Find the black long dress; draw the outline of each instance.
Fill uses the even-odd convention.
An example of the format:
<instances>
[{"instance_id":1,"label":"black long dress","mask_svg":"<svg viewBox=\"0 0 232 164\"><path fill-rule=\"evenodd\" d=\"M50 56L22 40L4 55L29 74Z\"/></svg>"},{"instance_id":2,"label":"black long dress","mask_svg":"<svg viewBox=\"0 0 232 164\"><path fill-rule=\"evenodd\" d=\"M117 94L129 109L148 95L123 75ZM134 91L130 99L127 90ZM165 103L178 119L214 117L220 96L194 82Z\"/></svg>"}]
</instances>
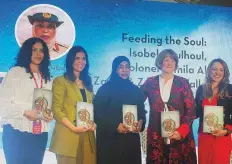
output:
<instances>
[{"instance_id":1,"label":"black long dress","mask_svg":"<svg viewBox=\"0 0 232 164\"><path fill-rule=\"evenodd\" d=\"M106 82L98 91L94 99L94 118L97 125L96 137L97 151L97 164L141 164L141 154L140 137L138 133L118 134L117 129L118 125L123 122L122 115L122 104L137 105L138 113L138 118L143 120L143 131L145 123L146 122L145 115L146 112L144 108L143 95L140 89L135 85L128 80L124 80L120 78L119 79Z\"/></svg>"}]
</instances>

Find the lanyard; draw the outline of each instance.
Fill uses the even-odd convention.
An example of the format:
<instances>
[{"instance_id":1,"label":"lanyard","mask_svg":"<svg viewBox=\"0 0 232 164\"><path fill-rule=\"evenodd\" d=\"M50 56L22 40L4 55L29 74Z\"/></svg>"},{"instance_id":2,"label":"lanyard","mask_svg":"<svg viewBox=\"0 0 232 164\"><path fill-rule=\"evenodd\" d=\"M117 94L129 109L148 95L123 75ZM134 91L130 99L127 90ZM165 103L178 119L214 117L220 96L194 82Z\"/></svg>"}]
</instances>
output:
<instances>
[{"instance_id":1,"label":"lanyard","mask_svg":"<svg viewBox=\"0 0 232 164\"><path fill-rule=\"evenodd\" d=\"M33 120L33 124L32 133L35 134L40 134L42 130L42 124L41 120L35 120L34 122ZM40 88L44 87L43 86L42 75L43 74L39 73L40 79ZM34 75L33 73L33 79L37 89L38 88L39 88L37 81L37 80ZM39 108L35 110L41 110Z\"/></svg>"},{"instance_id":2,"label":"lanyard","mask_svg":"<svg viewBox=\"0 0 232 164\"><path fill-rule=\"evenodd\" d=\"M42 74L40 73L39 72L40 78L40 88L44 87L43 86ZM33 73L33 79L37 89L38 88L39 88L36 78L35 77Z\"/></svg>"}]
</instances>

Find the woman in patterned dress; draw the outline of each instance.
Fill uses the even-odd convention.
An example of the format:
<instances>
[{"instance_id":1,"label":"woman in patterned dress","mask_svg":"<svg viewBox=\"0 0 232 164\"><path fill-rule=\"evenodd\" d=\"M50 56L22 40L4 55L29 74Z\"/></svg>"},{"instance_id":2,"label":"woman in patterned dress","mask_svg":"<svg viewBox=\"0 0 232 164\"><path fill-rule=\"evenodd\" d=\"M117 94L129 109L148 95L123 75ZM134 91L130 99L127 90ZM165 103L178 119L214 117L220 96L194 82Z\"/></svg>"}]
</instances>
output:
<instances>
[{"instance_id":1,"label":"woman in patterned dress","mask_svg":"<svg viewBox=\"0 0 232 164\"><path fill-rule=\"evenodd\" d=\"M195 146L192 132L191 127L192 122L195 117L195 104L193 94L187 79L179 76L174 75L174 71L178 68L178 59L177 55L173 50L169 49L165 49L160 53L156 59L156 67L161 70L161 74L153 77L149 77L142 86L141 89L143 90L145 97L145 101L148 97L150 108L149 124L147 131L147 164L166 164L170 163L179 164L192 164L196 163L196 159ZM175 111L179 111L180 117L180 126L171 133L169 134L169 138L163 138L161 135L161 114L164 110Z\"/></svg>"}]
</instances>

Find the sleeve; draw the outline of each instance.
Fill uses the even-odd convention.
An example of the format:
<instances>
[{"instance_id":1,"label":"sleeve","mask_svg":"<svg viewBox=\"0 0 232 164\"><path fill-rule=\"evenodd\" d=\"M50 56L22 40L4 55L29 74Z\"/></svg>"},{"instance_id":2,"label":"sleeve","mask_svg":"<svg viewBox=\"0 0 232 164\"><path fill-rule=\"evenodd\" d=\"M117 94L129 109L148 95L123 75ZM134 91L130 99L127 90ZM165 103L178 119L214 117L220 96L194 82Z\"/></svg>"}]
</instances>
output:
<instances>
[{"instance_id":1,"label":"sleeve","mask_svg":"<svg viewBox=\"0 0 232 164\"><path fill-rule=\"evenodd\" d=\"M107 83L100 87L95 96L93 101L94 107L94 120L98 127L97 130L98 130L105 133L112 133L117 132L117 128L120 122L120 120L111 112L110 111L111 105L110 107L111 102L110 89Z\"/></svg>"},{"instance_id":2,"label":"sleeve","mask_svg":"<svg viewBox=\"0 0 232 164\"><path fill-rule=\"evenodd\" d=\"M143 99L144 97L143 98L143 93L140 91L139 90L140 94L139 92L140 97L139 95L138 108L138 120L143 120L143 123L141 131L143 131L145 128L146 120L146 116L147 110L146 112L145 107Z\"/></svg>"},{"instance_id":3,"label":"sleeve","mask_svg":"<svg viewBox=\"0 0 232 164\"><path fill-rule=\"evenodd\" d=\"M196 107L196 115L197 119L199 116L200 118L202 114L200 113L202 113L202 109L200 105L203 105L199 103L200 101L200 96L202 93L202 86L201 86L197 88L195 99Z\"/></svg>"},{"instance_id":4,"label":"sleeve","mask_svg":"<svg viewBox=\"0 0 232 164\"><path fill-rule=\"evenodd\" d=\"M225 116L225 128L227 128L231 133L232 131L232 86L231 83L228 87L229 96L228 103L229 101L228 108L228 112Z\"/></svg>"},{"instance_id":5,"label":"sleeve","mask_svg":"<svg viewBox=\"0 0 232 164\"><path fill-rule=\"evenodd\" d=\"M195 119L196 111L196 107L195 102L191 88L187 80L183 85L184 85L183 95L184 99L184 114L181 119L182 124L180 126L177 130L181 135L183 139L184 138L187 136L191 129L191 125L194 119Z\"/></svg>"},{"instance_id":6,"label":"sleeve","mask_svg":"<svg viewBox=\"0 0 232 164\"><path fill-rule=\"evenodd\" d=\"M61 122L61 120L65 117L67 117L63 110L63 106L64 98L66 90L66 88L64 82L62 82L62 80L58 78L56 78L53 82L52 90L53 94L53 98L52 109L53 114L56 121Z\"/></svg>"},{"instance_id":7,"label":"sleeve","mask_svg":"<svg viewBox=\"0 0 232 164\"><path fill-rule=\"evenodd\" d=\"M21 86L20 85L20 81L25 77L21 77L17 76L20 74L20 69L18 69L15 67L13 67L7 74L3 80L0 90L0 115L2 118L9 119L23 119L25 110L29 110L30 109L25 109L29 106L25 103L20 103L16 102L15 97L16 99L16 91L17 87L23 87Z\"/></svg>"},{"instance_id":8,"label":"sleeve","mask_svg":"<svg viewBox=\"0 0 232 164\"><path fill-rule=\"evenodd\" d=\"M226 124L225 127L226 128L230 131L231 134L232 131L232 125L230 124Z\"/></svg>"},{"instance_id":9,"label":"sleeve","mask_svg":"<svg viewBox=\"0 0 232 164\"><path fill-rule=\"evenodd\" d=\"M232 111L231 112L228 116L226 121L225 128L228 129L229 131L232 132ZM230 109L232 107L231 105L232 105L232 103L231 102ZM232 110L232 109L231 110Z\"/></svg>"}]
</instances>

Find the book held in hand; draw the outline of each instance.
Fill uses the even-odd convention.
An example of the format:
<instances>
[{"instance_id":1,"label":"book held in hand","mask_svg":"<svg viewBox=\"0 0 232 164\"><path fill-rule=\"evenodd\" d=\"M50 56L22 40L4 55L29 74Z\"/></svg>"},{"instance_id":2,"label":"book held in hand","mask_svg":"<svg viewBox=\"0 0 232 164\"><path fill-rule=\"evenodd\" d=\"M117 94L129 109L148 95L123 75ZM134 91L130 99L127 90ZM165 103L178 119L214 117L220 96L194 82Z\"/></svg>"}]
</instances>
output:
<instances>
[{"instance_id":1,"label":"book held in hand","mask_svg":"<svg viewBox=\"0 0 232 164\"><path fill-rule=\"evenodd\" d=\"M175 131L180 125L180 120L179 111L164 111L166 112L161 112L161 133L162 137L169 137L169 134Z\"/></svg>"},{"instance_id":2,"label":"book held in hand","mask_svg":"<svg viewBox=\"0 0 232 164\"><path fill-rule=\"evenodd\" d=\"M206 105L205 107L204 105L204 109L203 126L203 132L208 133L210 133L215 130L222 130L224 125L224 119L223 114L224 116L223 106L210 106Z\"/></svg>"},{"instance_id":3,"label":"book held in hand","mask_svg":"<svg viewBox=\"0 0 232 164\"><path fill-rule=\"evenodd\" d=\"M77 102L76 107L76 122L77 126L84 126L88 128L92 128L94 125L93 107L93 104L84 102Z\"/></svg>"},{"instance_id":4,"label":"book held in hand","mask_svg":"<svg viewBox=\"0 0 232 164\"><path fill-rule=\"evenodd\" d=\"M122 109L123 111L122 110L123 114L123 124L124 124L129 127L129 128L131 132L133 127L137 127L138 123L137 108L137 106L135 105L123 105Z\"/></svg>"},{"instance_id":5,"label":"book held in hand","mask_svg":"<svg viewBox=\"0 0 232 164\"><path fill-rule=\"evenodd\" d=\"M32 109L35 109L41 112L42 113L42 117L48 117L52 116L51 108L52 104L52 101L53 95L51 90L49 90L41 88L36 88L34 89L33 102Z\"/></svg>"}]
</instances>

